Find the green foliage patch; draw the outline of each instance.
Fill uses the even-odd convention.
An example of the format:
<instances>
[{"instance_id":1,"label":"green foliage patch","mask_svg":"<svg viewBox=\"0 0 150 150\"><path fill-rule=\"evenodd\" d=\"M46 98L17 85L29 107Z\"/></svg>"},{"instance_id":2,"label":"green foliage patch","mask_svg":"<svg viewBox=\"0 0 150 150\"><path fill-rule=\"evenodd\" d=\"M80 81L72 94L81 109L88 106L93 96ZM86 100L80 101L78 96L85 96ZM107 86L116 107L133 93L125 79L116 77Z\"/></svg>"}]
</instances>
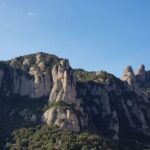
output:
<instances>
[{"instance_id":1,"label":"green foliage patch","mask_svg":"<svg viewBox=\"0 0 150 150\"><path fill-rule=\"evenodd\" d=\"M96 72L93 71L91 72L86 71L82 69L75 69L73 75L74 75L74 79L77 81L82 82L88 82L93 81L97 83L105 83L111 80L114 80L115 78L114 76L104 71Z\"/></svg>"},{"instance_id":2,"label":"green foliage patch","mask_svg":"<svg viewBox=\"0 0 150 150\"><path fill-rule=\"evenodd\" d=\"M108 150L115 149L117 148L113 145L110 145L108 141L107 141L101 136L93 133L85 132L77 134L75 133L70 132L66 130L62 131L56 128L51 128L46 125L42 126L38 126L34 128L25 128L19 129L13 132L12 135L12 140L9 141L6 145L6 149L11 150Z\"/></svg>"}]
</instances>

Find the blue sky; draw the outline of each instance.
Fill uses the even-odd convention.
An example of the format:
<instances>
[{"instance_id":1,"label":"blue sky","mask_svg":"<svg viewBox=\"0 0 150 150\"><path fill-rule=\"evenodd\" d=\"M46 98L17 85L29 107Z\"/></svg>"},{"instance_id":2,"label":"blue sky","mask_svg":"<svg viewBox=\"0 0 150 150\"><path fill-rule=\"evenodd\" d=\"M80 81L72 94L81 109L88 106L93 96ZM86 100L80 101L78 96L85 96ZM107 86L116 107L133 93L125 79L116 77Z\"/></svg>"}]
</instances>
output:
<instances>
[{"instance_id":1,"label":"blue sky","mask_svg":"<svg viewBox=\"0 0 150 150\"><path fill-rule=\"evenodd\" d=\"M149 59L150 55L150 0L70 0L0 0L0 59L3 60L9 59L20 55L32 53L40 51L51 53L65 58L69 58L72 67L77 68L83 68L87 70L105 70L118 76L120 76L124 67L129 64L135 69L141 64L145 64L146 68L150 70L150 63Z\"/></svg>"}]
</instances>

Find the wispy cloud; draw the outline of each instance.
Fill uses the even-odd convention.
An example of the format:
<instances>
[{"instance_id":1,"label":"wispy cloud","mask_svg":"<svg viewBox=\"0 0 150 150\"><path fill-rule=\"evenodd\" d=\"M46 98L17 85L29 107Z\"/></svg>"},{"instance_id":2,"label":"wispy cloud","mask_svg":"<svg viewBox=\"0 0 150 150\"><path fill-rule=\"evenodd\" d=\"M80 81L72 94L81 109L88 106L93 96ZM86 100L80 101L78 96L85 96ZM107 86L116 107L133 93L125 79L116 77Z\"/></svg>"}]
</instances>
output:
<instances>
[{"instance_id":1,"label":"wispy cloud","mask_svg":"<svg viewBox=\"0 0 150 150\"><path fill-rule=\"evenodd\" d=\"M32 12L28 12L28 16L31 16L32 17L36 15L36 13L31 11Z\"/></svg>"}]
</instances>

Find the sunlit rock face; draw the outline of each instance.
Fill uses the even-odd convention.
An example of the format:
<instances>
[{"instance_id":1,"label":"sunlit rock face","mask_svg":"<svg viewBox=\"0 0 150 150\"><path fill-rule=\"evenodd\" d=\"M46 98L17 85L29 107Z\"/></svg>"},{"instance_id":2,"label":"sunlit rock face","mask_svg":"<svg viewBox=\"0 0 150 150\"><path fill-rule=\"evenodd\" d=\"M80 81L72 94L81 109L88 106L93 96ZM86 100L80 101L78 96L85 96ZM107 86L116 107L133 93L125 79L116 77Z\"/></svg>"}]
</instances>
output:
<instances>
[{"instance_id":1,"label":"sunlit rock face","mask_svg":"<svg viewBox=\"0 0 150 150\"><path fill-rule=\"evenodd\" d=\"M53 86L50 95L49 102L50 106L52 104L56 105L61 102L65 103L65 107L64 105L65 109L63 111L61 107L57 108L58 107L53 106L44 113L43 118L43 119L48 125L53 126L57 126L61 128L61 129L65 129L65 128L76 132L80 131L81 127L80 129L79 121L83 122L81 126L84 125L83 120L79 115L77 119L77 116L76 111L78 111L81 113L83 113L82 109L80 106L80 101L77 97L76 92L76 85L74 79L73 80L72 70L69 64L69 61L67 60L61 60L58 64L53 67L52 72ZM67 105L73 105L73 108L67 109L67 108Z\"/></svg>"},{"instance_id":2,"label":"sunlit rock face","mask_svg":"<svg viewBox=\"0 0 150 150\"><path fill-rule=\"evenodd\" d=\"M47 67L46 69L45 63L43 57L43 53L38 53L31 56L27 56L19 58L14 59L10 61L9 60L9 64L5 64L1 65L0 74L0 86L2 83L2 91L6 93L7 93L8 97L11 94L17 94L23 96L29 96L30 98L34 98L34 99L42 97L49 97L52 85L52 81L51 70L50 71ZM46 57L45 54L44 57ZM4 75L5 73L5 77ZM9 87L8 85L9 83Z\"/></svg>"},{"instance_id":3,"label":"sunlit rock face","mask_svg":"<svg viewBox=\"0 0 150 150\"><path fill-rule=\"evenodd\" d=\"M140 65L135 74L136 76L136 81L139 82L147 82L148 81L149 83L150 79L150 71L145 69L145 67L142 63L142 65Z\"/></svg>"},{"instance_id":4,"label":"sunlit rock face","mask_svg":"<svg viewBox=\"0 0 150 150\"><path fill-rule=\"evenodd\" d=\"M122 77L121 76L121 80L126 82L128 87L131 89L129 90L137 91L138 93L139 89L136 82L136 78L133 70L131 66L128 66L124 69Z\"/></svg>"},{"instance_id":5,"label":"sunlit rock face","mask_svg":"<svg viewBox=\"0 0 150 150\"><path fill-rule=\"evenodd\" d=\"M131 86L135 84L136 80L135 82L135 77L134 72L131 66L128 66L124 69L123 74L121 78L122 81L126 81L130 86L131 84Z\"/></svg>"},{"instance_id":6,"label":"sunlit rock face","mask_svg":"<svg viewBox=\"0 0 150 150\"><path fill-rule=\"evenodd\" d=\"M77 117L73 111L68 109L64 109L60 107L59 108L55 107L53 107L49 109L44 113L43 117L43 121L47 123L48 125L58 127L61 129L67 129L74 132L79 132L80 130L79 122L77 118Z\"/></svg>"},{"instance_id":7,"label":"sunlit rock face","mask_svg":"<svg viewBox=\"0 0 150 150\"><path fill-rule=\"evenodd\" d=\"M50 96L49 100L50 102L54 102L65 101L69 103L74 103L76 102L76 98L75 83L72 76L72 72L69 65L69 61L67 60L63 60L57 65L55 65L52 71L53 85L53 86Z\"/></svg>"},{"instance_id":8,"label":"sunlit rock face","mask_svg":"<svg viewBox=\"0 0 150 150\"><path fill-rule=\"evenodd\" d=\"M7 81L6 82L4 78L4 85L3 85L5 90L7 90L7 92L21 95L22 96L28 96L32 98L39 98L44 96L48 96L50 93L50 88L52 83L51 82L50 78L50 74L47 73L43 74L38 73L37 70L32 70L32 74L30 69L29 75L30 73L31 75L31 77L29 77L25 74L23 73L20 75L17 70L13 69L9 74L9 76L11 79L12 84L11 85L11 89L7 89L6 87Z\"/></svg>"}]
</instances>

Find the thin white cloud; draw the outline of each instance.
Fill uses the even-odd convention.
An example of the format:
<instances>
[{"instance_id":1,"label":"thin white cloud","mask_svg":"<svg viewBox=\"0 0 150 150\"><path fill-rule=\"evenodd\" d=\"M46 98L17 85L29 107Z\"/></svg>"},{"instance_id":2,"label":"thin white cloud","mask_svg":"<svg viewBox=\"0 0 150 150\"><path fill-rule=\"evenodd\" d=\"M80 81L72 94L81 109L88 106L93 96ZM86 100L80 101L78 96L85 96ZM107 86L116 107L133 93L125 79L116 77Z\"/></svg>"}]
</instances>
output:
<instances>
[{"instance_id":1,"label":"thin white cloud","mask_svg":"<svg viewBox=\"0 0 150 150\"><path fill-rule=\"evenodd\" d=\"M28 12L28 16L31 16L32 17L36 15L36 13L34 12Z\"/></svg>"}]
</instances>

